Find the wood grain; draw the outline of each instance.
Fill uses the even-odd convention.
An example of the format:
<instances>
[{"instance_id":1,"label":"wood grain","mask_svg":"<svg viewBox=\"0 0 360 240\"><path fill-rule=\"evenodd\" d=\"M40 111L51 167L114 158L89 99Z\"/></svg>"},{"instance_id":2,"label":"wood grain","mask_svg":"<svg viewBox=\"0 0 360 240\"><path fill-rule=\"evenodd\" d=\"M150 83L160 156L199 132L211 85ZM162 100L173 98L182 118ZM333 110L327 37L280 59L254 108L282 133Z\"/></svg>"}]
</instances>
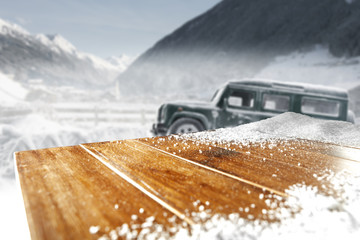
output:
<instances>
[{"instance_id":1,"label":"wood grain","mask_svg":"<svg viewBox=\"0 0 360 240\"><path fill-rule=\"evenodd\" d=\"M158 223L170 228L173 224L167 220L175 215L157 204L145 194L139 191L126 181L118 177L110 170L93 157L78 146L23 152L16 153L17 166L32 239L96 239L125 223L132 225L145 223L147 218L155 216L157 224ZM99 227L99 231L95 234L90 234L90 227ZM144 209L143 214L138 211Z\"/></svg>"},{"instance_id":2,"label":"wood grain","mask_svg":"<svg viewBox=\"0 0 360 240\"><path fill-rule=\"evenodd\" d=\"M318 187L320 191L325 194L333 194L334 189L332 187L329 179L325 178L320 181L317 178L331 173L335 174L345 171L349 174L353 173L356 174L360 171L360 161L356 160L360 155L360 149L341 147L341 150L346 153L346 149L350 149L354 152L357 151L351 160L345 158L335 157L331 153L337 151L337 156L341 156L340 151L335 149L340 147L339 146L308 141L289 141L248 144L220 143L204 143L194 140L179 140L177 137L172 139L160 137L151 139L138 139L143 143L169 153L222 171L248 180L272 190L283 193L292 185L300 183L310 186Z\"/></svg>"},{"instance_id":3,"label":"wood grain","mask_svg":"<svg viewBox=\"0 0 360 240\"><path fill-rule=\"evenodd\" d=\"M186 229L191 235L191 225L204 224L215 215L227 218L232 212L249 221L262 221L271 222L280 220L273 213L277 208L284 207L283 203L289 196L288 188L296 184L317 187L321 193L341 198L341 192L334 188L329 179L323 176L345 172L349 176L360 171L360 149L303 140L277 141L249 144L236 144L232 142L201 142L195 139L184 139L171 137L163 137L85 144L77 146L37 150L16 153L16 163L32 239L97 239L102 236L117 238L153 236L170 237L180 229Z\"/></svg>"}]
</instances>

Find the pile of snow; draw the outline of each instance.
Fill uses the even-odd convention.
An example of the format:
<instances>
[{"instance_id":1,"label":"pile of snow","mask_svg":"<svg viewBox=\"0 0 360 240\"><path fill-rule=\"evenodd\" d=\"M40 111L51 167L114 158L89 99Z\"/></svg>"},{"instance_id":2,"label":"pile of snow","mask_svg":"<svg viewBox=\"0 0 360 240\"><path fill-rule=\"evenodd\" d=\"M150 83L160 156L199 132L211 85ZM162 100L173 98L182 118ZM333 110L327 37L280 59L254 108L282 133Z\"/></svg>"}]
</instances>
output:
<instances>
[{"instance_id":1,"label":"pile of snow","mask_svg":"<svg viewBox=\"0 0 360 240\"><path fill-rule=\"evenodd\" d=\"M0 210L1 214L0 219L0 227L3 240L4 239L20 239L25 240L30 239L30 235L26 217L24 204L21 196L21 192L20 187L16 185L15 180L3 179L0 178Z\"/></svg>"},{"instance_id":2,"label":"pile of snow","mask_svg":"<svg viewBox=\"0 0 360 240\"><path fill-rule=\"evenodd\" d=\"M339 200L318 193L316 188L300 185L291 186L287 192L291 195L276 211L277 215L282 221L273 223L257 221L249 221L241 217L237 214L231 214L227 217L215 215L207 222L203 225L195 225L192 229L192 234L190 237L186 231L180 231L176 234L174 239L205 239L209 240L228 239L263 240L272 239L283 240L292 239L296 240L313 239L321 240L340 239L349 239L354 240L360 238L360 211L358 207L360 203L360 176L352 178L345 178L340 174L332 178L332 183L342 187L344 191L343 199ZM291 213L298 212L294 215Z\"/></svg>"},{"instance_id":3,"label":"pile of snow","mask_svg":"<svg viewBox=\"0 0 360 240\"><path fill-rule=\"evenodd\" d=\"M225 141L223 142L233 141L236 143L241 143L258 142L271 139L303 139L319 141L338 144L347 146L360 147L360 125L355 125L349 122L335 121L316 119L305 115L287 112L272 118L252 123L229 129L223 128L215 131L194 133L181 136L184 138L195 138L204 141Z\"/></svg>"},{"instance_id":4,"label":"pile of snow","mask_svg":"<svg viewBox=\"0 0 360 240\"><path fill-rule=\"evenodd\" d=\"M328 48L320 45L317 45L312 51L304 52L296 51L288 55L274 58L276 59L254 76L257 78L262 78L277 79L286 81L308 83L314 83L329 86L334 86L349 89L360 85L360 57L356 57L348 58L344 57L338 58L333 56L330 52Z\"/></svg>"}]
</instances>

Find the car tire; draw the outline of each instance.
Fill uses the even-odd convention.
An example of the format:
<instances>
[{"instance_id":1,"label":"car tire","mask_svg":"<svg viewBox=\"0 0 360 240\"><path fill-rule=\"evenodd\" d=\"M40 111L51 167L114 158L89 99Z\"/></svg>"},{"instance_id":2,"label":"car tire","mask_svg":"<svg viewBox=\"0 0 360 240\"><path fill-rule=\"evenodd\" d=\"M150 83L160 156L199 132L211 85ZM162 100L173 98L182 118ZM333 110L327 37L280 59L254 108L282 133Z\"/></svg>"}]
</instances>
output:
<instances>
[{"instance_id":1,"label":"car tire","mask_svg":"<svg viewBox=\"0 0 360 240\"><path fill-rule=\"evenodd\" d=\"M205 130L205 128L202 123L197 120L190 118L179 118L181 119L177 119L170 127L168 131L168 134L182 134L194 132L197 132Z\"/></svg>"}]
</instances>

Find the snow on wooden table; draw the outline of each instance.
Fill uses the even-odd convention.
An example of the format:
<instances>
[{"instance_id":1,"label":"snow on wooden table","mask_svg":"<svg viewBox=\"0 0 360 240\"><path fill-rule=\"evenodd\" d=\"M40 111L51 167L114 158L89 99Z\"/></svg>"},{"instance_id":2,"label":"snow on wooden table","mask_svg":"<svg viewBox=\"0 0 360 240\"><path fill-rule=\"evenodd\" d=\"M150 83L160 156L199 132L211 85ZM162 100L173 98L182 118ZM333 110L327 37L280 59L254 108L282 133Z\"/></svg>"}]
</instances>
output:
<instances>
[{"instance_id":1,"label":"snow on wooden table","mask_svg":"<svg viewBox=\"0 0 360 240\"><path fill-rule=\"evenodd\" d=\"M292 209L285 203L292 193L289 189L293 186L299 184L316 188L320 194L337 198L342 198L342 190L333 185L330 177L340 173L350 176L360 172L360 149L307 140L284 140L247 144L211 141L207 142L176 136L163 137L85 144L77 146L65 147L19 152L15 154L17 169L32 239L71 239L164 238L190 236L195 233L194 226L200 227L200 231L210 230L214 217L233 220L234 216L247 222L254 222L258 224L280 222L285 208L291 215L296 215L299 209Z\"/></svg>"}]
</instances>

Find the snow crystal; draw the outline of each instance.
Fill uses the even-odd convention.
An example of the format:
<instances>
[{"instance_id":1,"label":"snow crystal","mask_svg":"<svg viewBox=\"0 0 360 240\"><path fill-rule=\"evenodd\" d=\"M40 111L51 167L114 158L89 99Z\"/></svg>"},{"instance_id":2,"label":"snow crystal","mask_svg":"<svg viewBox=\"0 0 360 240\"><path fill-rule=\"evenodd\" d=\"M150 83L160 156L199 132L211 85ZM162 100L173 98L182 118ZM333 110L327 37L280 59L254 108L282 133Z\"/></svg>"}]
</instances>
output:
<instances>
[{"instance_id":1,"label":"snow crystal","mask_svg":"<svg viewBox=\"0 0 360 240\"><path fill-rule=\"evenodd\" d=\"M100 226L92 226L89 228L89 232L92 234L96 234L100 229Z\"/></svg>"}]
</instances>

